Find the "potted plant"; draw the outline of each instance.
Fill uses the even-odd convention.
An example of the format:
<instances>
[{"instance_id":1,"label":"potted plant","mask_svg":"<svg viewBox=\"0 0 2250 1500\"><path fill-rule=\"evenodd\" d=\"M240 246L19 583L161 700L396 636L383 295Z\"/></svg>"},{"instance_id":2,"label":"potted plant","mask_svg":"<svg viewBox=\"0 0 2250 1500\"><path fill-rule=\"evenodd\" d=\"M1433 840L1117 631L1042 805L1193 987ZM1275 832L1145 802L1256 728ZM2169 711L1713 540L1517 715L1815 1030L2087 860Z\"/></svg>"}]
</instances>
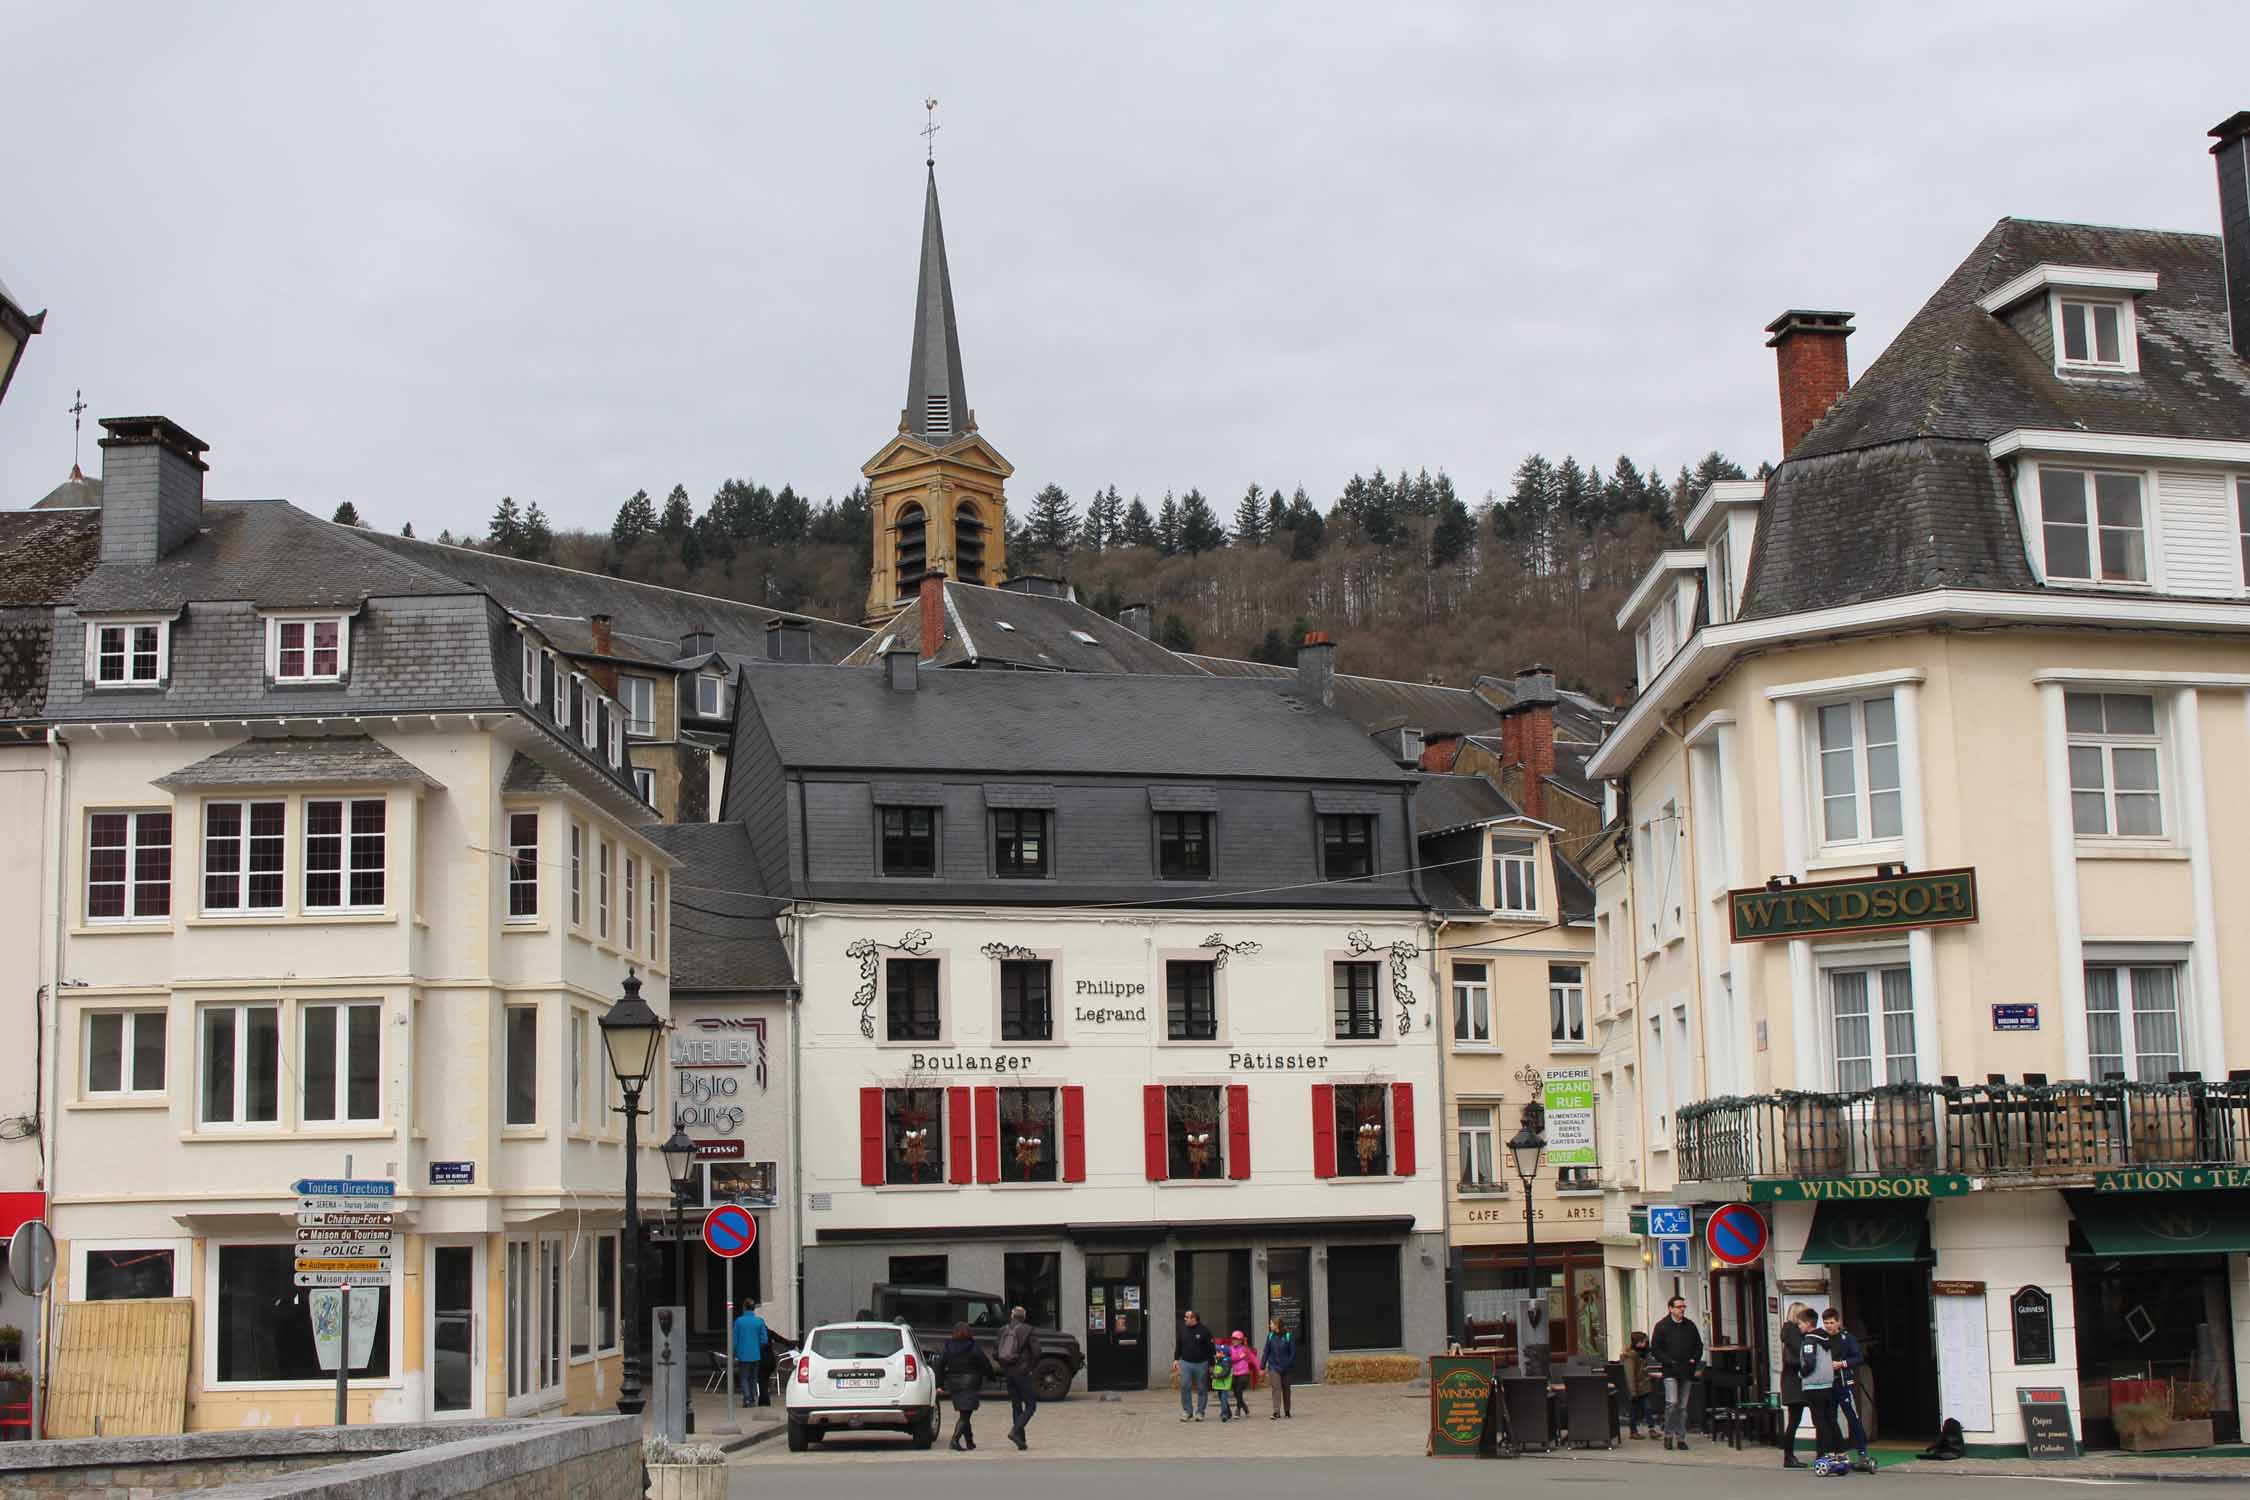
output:
<instances>
[{"instance_id":1,"label":"potted plant","mask_svg":"<svg viewBox=\"0 0 2250 1500\"><path fill-rule=\"evenodd\" d=\"M644 1461L651 1479L648 1500L725 1500L727 1489L724 1451L715 1445L691 1443L674 1444L661 1437L650 1437L644 1443Z\"/></svg>"},{"instance_id":2,"label":"potted plant","mask_svg":"<svg viewBox=\"0 0 2250 1500\"><path fill-rule=\"evenodd\" d=\"M30 1371L19 1363L0 1363L0 1406L20 1405L29 1401L31 1382Z\"/></svg>"},{"instance_id":3,"label":"potted plant","mask_svg":"<svg viewBox=\"0 0 2250 1500\"><path fill-rule=\"evenodd\" d=\"M20 1327L10 1324L0 1324L0 1364L11 1364L22 1360L23 1342L23 1332Z\"/></svg>"}]
</instances>

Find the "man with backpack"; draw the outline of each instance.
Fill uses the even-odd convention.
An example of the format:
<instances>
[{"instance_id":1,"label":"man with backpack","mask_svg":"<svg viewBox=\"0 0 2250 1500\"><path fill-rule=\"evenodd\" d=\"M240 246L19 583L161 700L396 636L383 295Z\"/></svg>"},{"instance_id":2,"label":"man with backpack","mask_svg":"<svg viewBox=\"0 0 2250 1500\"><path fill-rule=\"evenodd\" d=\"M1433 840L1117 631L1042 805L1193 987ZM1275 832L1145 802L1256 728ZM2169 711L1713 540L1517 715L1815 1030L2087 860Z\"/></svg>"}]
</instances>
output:
<instances>
[{"instance_id":1,"label":"man with backpack","mask_svg":"<svg viewBox=\"0 0 2250 1500\"><path fill-rule=\"evenodd\" d=\"M1837 1371L1835 1390L1839 1415L1847 1425L1856 1455L1852 1467L1862 1472L1874 1472L1876 1467L1869 1453L1866 1431L1857 1410L1855 1383L1865 1357L1861 1345L1842 1325L1839 1311L1833 1305L1823 1314L1823 1328L1829 1340Z\"/></svg>"},{"instance_id":2,"label":"man with backpack","mask_svg":"<svg viewBox=\"0 0 2250 1500\"><path fill-rule=\"evenodd\" d=\"M1818 1327L1805 1329L1800 1342L1799 1367L1803 1398L1813 1417L1816 1437L1815 1467L1830 1473L1821 1460L1841 1460L1842 1443L1837 1428L1835 1388L1837 1372L1830 1335Z\"/></svg>"},{"instance_id":3,"label":"man with backpack","mask_svg":"<svg viewBox=\"0 0 2250 1500\"><path fill-rule=\"evenodd\" d=\"M1009 1393L1013 1423L1008 1435L1020 1452L1028 1448L1026 1429L1035 1412L1037 1403L1032 1374L1036 1353L1035 1342L1026 1309L1020 1305L1011 1308L1010 1320L996 1342L997 1363Z\"/></svg>"},{"instance_id":4,"label":"man with backpack","mask_svg":"<svg viewBox=\"0 0 2250 1500\"><path fill-rule=\"evenodd\" d=\"M1796 1433L1807 1407L1801 1362L1805 1338L1818 1321L1810 1307L1800 1303L1793 1306L1782 1326L1780 1376L1781 1398L1785 1411L1782 1445L1784 1467L1807 1467L1796 1456Z\"/></svg>"}]
</instances>

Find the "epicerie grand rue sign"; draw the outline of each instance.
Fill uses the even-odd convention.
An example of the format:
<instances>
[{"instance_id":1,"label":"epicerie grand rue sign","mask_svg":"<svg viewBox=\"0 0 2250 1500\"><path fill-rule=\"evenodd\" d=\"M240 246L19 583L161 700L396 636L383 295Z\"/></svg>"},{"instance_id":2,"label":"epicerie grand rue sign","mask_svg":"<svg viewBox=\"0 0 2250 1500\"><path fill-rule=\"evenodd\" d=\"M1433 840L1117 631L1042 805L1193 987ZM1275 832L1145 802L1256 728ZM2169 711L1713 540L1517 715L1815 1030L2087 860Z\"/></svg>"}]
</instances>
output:
<instances>
[{"instance_id":1,"label":"epicerie grand rue sign","mask_svg":"<svg viewBox=\"0 0 2250 1500\"><path fill-rule=\"evenodd\" d=\"M1979 920L1974 868L1962 868L1880 876L1868 879L1772 885L1728 891L1731 940L1737 943L1883 932L1922 927L1973 923Z\"/></svg>"}]
</instances>

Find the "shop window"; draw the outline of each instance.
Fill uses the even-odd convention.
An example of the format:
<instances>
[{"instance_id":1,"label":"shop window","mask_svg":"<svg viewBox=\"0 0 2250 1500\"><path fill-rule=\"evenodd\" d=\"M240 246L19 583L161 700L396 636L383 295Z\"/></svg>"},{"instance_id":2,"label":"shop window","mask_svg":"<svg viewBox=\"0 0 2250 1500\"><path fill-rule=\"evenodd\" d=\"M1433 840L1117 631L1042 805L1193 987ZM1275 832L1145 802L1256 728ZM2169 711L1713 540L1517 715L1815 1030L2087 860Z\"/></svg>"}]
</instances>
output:
<instances>
[{"instance_id":1,"label":"shop window","mask_svg":"<svg viewBox=\"0 0 2250 1500\"><path fill-rule=\"evenodd\" d=\"M1044 810L1000 809L993 812L994 874L1004 878L1039 878L1049 874L1048 831L1048 813Z\"/></svg>"},{"instance_id":2,"label":"shop window","mask_svg":"<svg viewBox=\"0 0 2250 1500\"><path fill-rule=\"evenodd\" d=\"M137 1248L89 1249L84 1254L84 1285L79 1299L89 1301L169 1298L176 1293L175 1250L168 1248Z\"/></svg>"},{"instance_id":3,"label":"shop window","mask_svg":"<svg viewBox=\"0 0 2250 1500\"><path fill-rule=\"evenodd\" d=\"M884 1090L885 1182L894 1185L923 1185L945 1181L944 1089L907 1088Z\"/></svg>"},{"instance_id":4,"label":"shop window","mask_svg":"<svg viewBox=\"0 0 2250 1500\"><path fill-rule=\"evenodd\" d=\"M1373 872L1373 817L1365 814L1322 815L1320 819L1323 877L1329 881L1369 879Z\"/></svg>"},{"instance_id":5,"label":"shop window","mask_svg":"<svg viewBox=\"0 0 2250 1500\"><path fill-rule=\"evenodd\" d=\"M1253 1320L1253 1284L1249 1250L1176 1251L1173 1261L1178 1313L1192 1308L1217 1339L1225 1337L1232 1329L1241 1328L1248 1332L1257 1326ZM1305 1371L1309 1365L1310 1349L1299 1343L1299 1371Z\"/></svg>"},{"instance_id":6,"label":"shop window","mask_svg":"<svg viewBox=\"0 0 2250 1500\"><path fill-rule=\"evenodd\" d=\"M940 1039L942 1029L939 994L939 963L937 959L891 958L885 962L886 991L885 1032L888 1042L934 1042Z\"/></svg>"},{"instance_id":7,"label":"shop window","mask_svg":"<svg viewBox=\"0 0 2250 1500\"><path fill-rule=\"evenodd\" d=\"M1454 1035L1457 1043L1488 1044L1492 1041L1490 1002L1489 965L1483 962L1455 962L1452 966L1452 982L1454 1013Z\"/></svg>"},{"instance_id":8,"label":"shop window","mask_svg":"<svg viewBox=\"0 0 2250 1500\"><path fill-rule=\"evenodd\" d=\"M1334 1087L1336 1170L1338 1176L1387 1176L1391 1174L1388 1104L1391 1090L1382 1084L1340 1085Z\"/></svg>"},{"instance_id":9,"label":"shop window","mask_svg":"<svg viewBox=\"0 0 2250 1500\"><path fill-rule=\"evenodd\" d=\"M212 1319L216 1350L216 1378L221 1383L333 1382L333 1372L320 1368L306 1301L307 1292L294 1285L295 1246L289 1244L221 1244L215 1247L217 1300ZM361 1288L354 1291L354 1298L376 1297L378 1310L370 1361L357 1377L382 1381L390 1376L390 1290Z\"/></svg>"},{"instance_id":10,"label":"shop window","mask_svg":"<svg viewBox=\"0 0 2250 1500\"><path fill-rule=\"evenodd\" d=\"M1174 1086L1165 1088L1168 1176L1174 1180L1225 1178L1223 1092L1218 1086Z\"/></svg>"},{"instance_id":11,"label":"shop window","mask_svg":"<svg viewBox=\"0 0 2250 1500\"><path fill-rule=\"evenodd\" d=\"M1215 1041L1218 1036L1218 1019L1216 1003L1216 964L1210 960L1168 960L1166 965L1167 985L1167 1037L1173 1041Z\"/></svg>"},{"instance_id":12,"label":"shop window","mask_svg":"<svg viewBox=\"0 0 2250 1500\"><path fill-rule=\"evenodd\" d=\"M1060 1254L1055 1252L1009 1252L1004 1255L1003 1280L1004 1297L1010 1307L1023 1306L1030 1325L1041 1328L1058 1328L1062 1326L1060 1306Z\"/></svg>"},{"instance_id":13,"label":"shop window","mask_svg":"<svg viewBox=\"0 0 2250 1500\"><path fill-rule=\"evenodd\" d=\"M204 1006L200 1012L200 1121L205 1125L270 1124L278 1120L280 1049L279 1010L275 1005Z\"/></svg>"},{"instance_id":14,"label":"shop window","mask_svg":"<svg viewBox=\"0 0 2250 1500\"><path fill-rule=\"evenodd\" d=\"M1328 1346L1331 1351L1399 1348L1404 1341L1399 1246L1330 1246L1327 1271Z\"/></svg>"},{"instance_id":15,"label":"shop window","mask_svg":"<svg viewBox=\"0 0 2250 1500\"><path fill-rule=\"evenodd\" d=\"M2127 1078L2140 1083L2162 1083L2183 1066L2180 1014L2181 964L2107 964L2088 964L2085 973L2089 1069L2097 1082Z\"/></svg>"},{"instance_id":16,"label":"shop window","mask_svg":"<svg viewBox=\"0 0 2250 1500\"><path fill-rule=\"evenodd\" d=\"M999 1088L997 1092L999 1175L1002 1181L1049 1182L1056 1181L1059 1146L1055 1089L1049 1088Z\"/></svg>"},{"instance_id":17,"label":"shop window","mask_svg":"<svg viewBox=\"0 0 2250 1500\"><path fill-rule=\"evenodd\" d=\"M593 1289L594 1277L589 1243L575 1242L571 1256L569 1309L569 1353L574 1360L592 1354Z\"/></svg>"},{"instance_id":18,"label":"shop window","mask_svg":"<svg viewBox=\"0 0 2250 1500\"><path fill-rule=\"evenodd\" d=\"M1165 812L1157 814L1158 834L1158 871L1160 878L1170 880L1206 880L1211 878L1211 814L1207 812Z\"/></svg>"},{"instance_id":19,"label":"shop window","mask_svg":"<svg viewBox=\"0 0 2250 1500\"><path fill-rule=\"evenodd\" d=\"M1382 1033L1380 1008L1377 995L1377 965L1371 962L1350 961L1332 963L1333 1035L1337 1041L1380 1040Z\"/></svg>"},{"instance_id":20,"label":"shop window","mask_svg":"<svg viewBox=\"0 0 2250 1500\"><path fill-rule=\"evenodd\" d=\"M1011 1042L1045 1042L1053 1039L1051 992L1051 961L1044 959L1013 959L1001 961L1001 1040Z\"/></svg>"},{"instance_id":21,"label":"shop window","mask_svg":"<svg viewBox=\"0 0 2250 1500\"><path fill-rule=\"evenodd\" d=\"M208 802L204 806L203 909L207 914L278 910L283 907L286 806L281 800Z\"/></svg>"},{"instance_id":22,"label":"shop window","mask_svg":"<svg viewBox=\"0 0 2250 1500\"><path fill-rule=\"evenodd\" d=\"M166 810L132 812L99 812L89 816L86 871L86 917L91 922L165 919L170 915L172 814Z\"/></svg>"},{"instance_id":23,"label":"shop window","mask_svg":"<svg viewBox=\"0 0 2250 1500\"><path fill-rule=\"evenodd\" d=\"M166 1086L165 1070L167 1014L164 1010L88 1012L85 1022L85 1090L88 1095L161 1094Z\"/></svg>"}]
</instances>

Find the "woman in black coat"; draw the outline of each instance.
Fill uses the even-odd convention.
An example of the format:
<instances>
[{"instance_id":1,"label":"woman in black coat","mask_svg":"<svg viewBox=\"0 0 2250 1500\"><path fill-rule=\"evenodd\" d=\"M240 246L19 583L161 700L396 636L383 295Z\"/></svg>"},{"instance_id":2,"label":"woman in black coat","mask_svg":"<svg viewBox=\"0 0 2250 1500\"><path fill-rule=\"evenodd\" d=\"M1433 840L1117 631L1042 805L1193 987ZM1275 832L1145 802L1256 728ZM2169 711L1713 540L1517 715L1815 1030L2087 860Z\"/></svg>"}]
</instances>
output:
<instances>
[{"instance_id":1,"label":"woman in black coat","mask_svg":"<svg viewBox=\"0 0 2250 1500\"><path fill-rule=\"evenodd\" d=\"M949 1446L956 1451L975 1450L972 1419L981 1399L981 1389L986 1380L996 1377L996 1369L971 1334L968 1325L964 1322L957 1325L952 1336L942 1347L938 1356L936 1373L957 1414L956 1427Z\"/></svg>"}]
</instances>

